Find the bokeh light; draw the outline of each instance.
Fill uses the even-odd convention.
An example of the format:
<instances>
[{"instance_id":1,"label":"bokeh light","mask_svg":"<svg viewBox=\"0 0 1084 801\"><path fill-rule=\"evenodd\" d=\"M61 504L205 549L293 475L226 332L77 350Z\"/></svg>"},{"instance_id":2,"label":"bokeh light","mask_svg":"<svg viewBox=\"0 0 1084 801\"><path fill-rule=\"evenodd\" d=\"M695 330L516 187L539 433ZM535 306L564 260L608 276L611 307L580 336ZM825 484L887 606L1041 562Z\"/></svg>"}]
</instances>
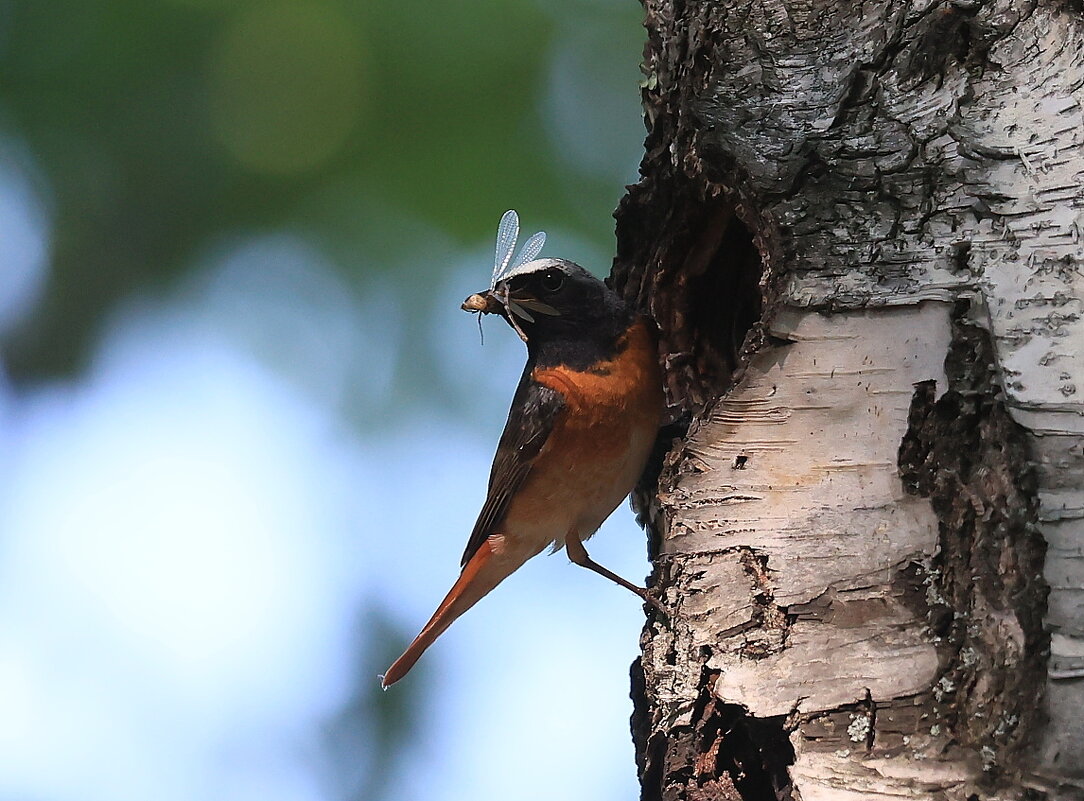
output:
<instances>
[{"instance_id":1,"label":"bokeh light","mask_svg":"<svg viewBox=\"0 0 1084 801\"><path fill-rule=\"evenodd\" d=\"M350 133L357 128L364 106L364 48L357 22L342 12L336 4L313 1L302 3L281 0L251 5L231 21L210 58L209 76L214 129L229 152L248 169L276 174L300 172L318 167L339 152Z\"/></svg>"}]
</instances>

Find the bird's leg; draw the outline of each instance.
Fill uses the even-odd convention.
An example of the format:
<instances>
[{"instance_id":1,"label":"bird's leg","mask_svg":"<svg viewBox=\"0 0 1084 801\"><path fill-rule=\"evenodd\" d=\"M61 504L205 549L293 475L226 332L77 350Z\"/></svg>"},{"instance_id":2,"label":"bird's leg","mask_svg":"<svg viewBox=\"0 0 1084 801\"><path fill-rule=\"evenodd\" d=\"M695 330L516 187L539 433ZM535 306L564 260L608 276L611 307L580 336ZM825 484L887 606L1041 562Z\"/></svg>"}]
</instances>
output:
<instances>
[{"instance_id":1,"label":"bird's leg","mask_svg":"<svg viewBox=\"0 0 1084 801\"><path fill-rule=\"evenodd\" d=\"M650 604L663 615L668 614L658 599L646 589L633 584L592 560L579 537L574 534L568 534L565 541L566 552L573 563L591 570L638 595L641 599Z\"/></svg>"}]
</instances>

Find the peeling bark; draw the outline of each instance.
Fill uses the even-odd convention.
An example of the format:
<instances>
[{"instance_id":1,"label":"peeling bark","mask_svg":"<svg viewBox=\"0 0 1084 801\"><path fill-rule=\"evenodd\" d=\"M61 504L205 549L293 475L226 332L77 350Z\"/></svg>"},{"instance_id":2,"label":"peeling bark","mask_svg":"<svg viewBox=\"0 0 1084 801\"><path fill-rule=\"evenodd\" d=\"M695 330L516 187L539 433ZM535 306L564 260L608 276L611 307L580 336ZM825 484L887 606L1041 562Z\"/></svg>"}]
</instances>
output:
<instances>
[{"instance_id":1,"label":"peeling bark","mask_svg":"<svg viewBox=\"0 0 1084 801\"><path fill-rule=\"evenodd\" d=\"M653 535L654 578L673 614L645 628L642 659L633 667L634 729L644 799L1084 799L1084 185L1084 14L1070 3L991 0L862 3L647 0L644 106L649 130L641 178L619 207L614 285L657 319L671 405L687 426L637 492L638 509Z\"/></svg>"}]
</instances>

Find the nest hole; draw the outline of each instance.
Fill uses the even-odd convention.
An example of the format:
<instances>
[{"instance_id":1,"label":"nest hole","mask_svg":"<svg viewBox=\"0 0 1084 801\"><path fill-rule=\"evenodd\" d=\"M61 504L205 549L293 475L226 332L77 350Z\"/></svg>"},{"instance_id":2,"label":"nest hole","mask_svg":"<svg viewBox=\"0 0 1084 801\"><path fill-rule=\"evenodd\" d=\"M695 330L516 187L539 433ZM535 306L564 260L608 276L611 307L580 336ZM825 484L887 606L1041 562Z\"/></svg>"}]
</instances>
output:
<instances>
[{"instance_id":1,"label":"nest hole","mask_svg":"<svg viewBox=\"0 0 1084 801\"><path fill-rule=\"evenodd\" d=\"M670 280L659 286L653 299L654 310L661 329L664 349L668 352L668 380L672 401L689 413L695 414L723 394L733 385L736 375L759 340L760 323L764 307L762 280L764 272L760 250L753 232L742 220L731 204L719 202L689 219L687 246L670 265Z\"/></svg>"},{"instance_id":2,"label":"nest hole","mask_svg":"<svg viewBox=\"0 0 1084 801\"><path fill-rule=\"evenodd\" d=\"M683 180L675 181L645 180L631 188L617 211L617 252L610 278L612 287L654 319L659 329L660 356L666 373L668 396L675 419L690 420L731 388L751 354L763 341L762 319L774 296L771 264L776 260L774 231L770 221L721 184Z\"/></svg>"}]
</instances>

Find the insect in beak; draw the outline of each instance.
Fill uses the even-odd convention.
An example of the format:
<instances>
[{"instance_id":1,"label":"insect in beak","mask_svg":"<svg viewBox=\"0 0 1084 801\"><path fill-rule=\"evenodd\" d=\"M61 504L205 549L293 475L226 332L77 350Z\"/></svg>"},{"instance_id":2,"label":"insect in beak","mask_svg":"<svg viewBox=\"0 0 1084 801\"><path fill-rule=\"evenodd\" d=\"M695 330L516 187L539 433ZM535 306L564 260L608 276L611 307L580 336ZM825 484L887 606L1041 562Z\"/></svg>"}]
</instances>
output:
<instances>
[{"instance_id":1,"label":"insect in beak","mask_svg":"<svg viewBox=\"0 0 1084 801\"><path fill-rule=\"evenodd\" d=\"M503 308L501 303L493 294L489 289L480 293L475 293L470 296L462 303L461 307L464 311L487 314L499 313Z\"/></svg>"},{"instance_id":2,"label":"insect in beak","mask_svg":"<svg viewBox=\"0 0 1084 801\"><path fill-rule=\"evenodd\" d=\"M483 314L501 314L526 344L528 339L516 318L529 323L535 322L531 311L552 315L559 314L556 309L533 298L511 298L507 283L497 286L503 281L528 269L543 247L546 237L545 232L537 232L527 240L513 258L519 231L519 218L515 211L509 210L502 216L498 230L491 284L488 290L469 296L461 306L462 310Z\"/></svg>"},{"instance_id":3,"label":"insect in beak","mask_svg":"<svg viewBox=\"0 0 1084 801\"><path fill-rule=\"evenodd\" d=\"M533 322L533 317L515 302L508 298L508 290L505 286L503 292L493 289L473 294L464 301L460 308L464 310L481 314L499 314L505 318L517 333L523 342L528 342L527 337L516 320L516 315L529 322Z\"/></svg>"}]
</instances>

